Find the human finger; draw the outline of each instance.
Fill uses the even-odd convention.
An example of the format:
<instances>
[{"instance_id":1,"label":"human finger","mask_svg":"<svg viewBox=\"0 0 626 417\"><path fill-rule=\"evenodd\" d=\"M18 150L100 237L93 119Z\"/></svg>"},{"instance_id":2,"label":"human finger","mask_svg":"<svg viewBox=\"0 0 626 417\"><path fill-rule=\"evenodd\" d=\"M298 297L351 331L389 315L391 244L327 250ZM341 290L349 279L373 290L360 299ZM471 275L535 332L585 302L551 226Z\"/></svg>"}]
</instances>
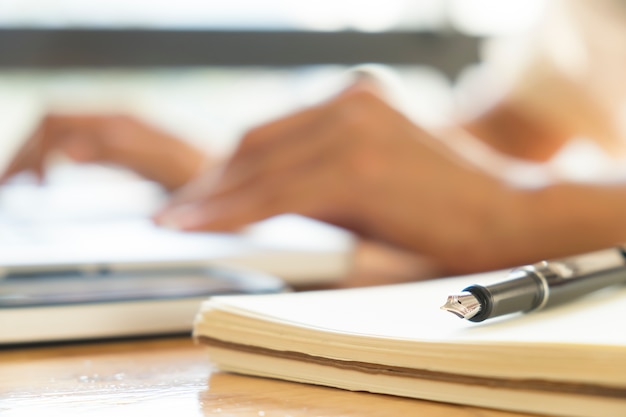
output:
<instances>
[{"instance_id":1,"label":"human finger","mask_svg":"<svg viewBox=\"0 0 626 417\"><path fill-rule=\"evenodd\" d=\"M44 173L45 161L49 154L57 150L63 152L76 161L84 162L105 159L105 154L101 151L105 148L96 137L106 119L99 116L77 116L49 114L43 118L31 136L12 159L2 176L0 181L5 181L12 176L23 171L33 171L39 179L43 179Z\"/></svg>"},{"instance_id":2,"label":"human finger","mask_svg":"<svg viewBox=\"0 0 626 417\"><path fill-rule=\"evenodd\" d=\"M283 152L280 144L286 138L297 136L299 132L308 131L317 116L319 110L311 108L296 113L270 123L251 130L242 138L240 145L227 162L215 166L197 179L184 186L173 195L160 212L166 211L176 206L188 204L209 194L217 192L218 187L223 191L247 179L252 171L248 164L258 167L266 160L268 154L278 154L275 158L280 159ZM159 218L161 214L157 212L155 219Z\"/></svg>"},{"instance_id":3,"label":"human finger","mask_svg":"<svg viewBox=\"0 0 626 417\"><path fill-rule=\"evenodd\" d=\"M38 180L42 182L44 175L44 162L47 151L46 129L47 125L45 119L35 130L31 136L27 139L25 143L11 160L0 177L0 184L4 183L9 179L20 172L31 171L35 174Z\"/></svg>"},{"instance_id":4,"label":"human finger","mask_svg":"<svg viewBox=\"0 0 626 417\"><path fill-rule=\"evenodd\" d=\"M301 166L288 176L277 173L271 173L253 183L247 183L236 189L217 195L210 196L192 203L175 207L165 213L160 224L182 230L204 230L221 231L234 230L251 223L276 215L286 213L295 213L315 218L324 221L330 221L336 218L332 213L340 211L328 209L335 206L331 201L334 200L335 190L331 180L334 177L329 169L315 165Z\"/></svg>"}]
</instances>

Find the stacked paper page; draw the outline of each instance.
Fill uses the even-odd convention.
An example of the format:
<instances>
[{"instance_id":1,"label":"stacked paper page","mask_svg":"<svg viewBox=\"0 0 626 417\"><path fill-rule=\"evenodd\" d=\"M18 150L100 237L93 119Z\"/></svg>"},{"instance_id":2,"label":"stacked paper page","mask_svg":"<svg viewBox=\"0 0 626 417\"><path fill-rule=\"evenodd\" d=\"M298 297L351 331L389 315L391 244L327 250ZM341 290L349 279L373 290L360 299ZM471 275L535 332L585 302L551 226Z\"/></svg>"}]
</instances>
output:
<instances>
[{"instance_id":1,"label":"stacked paper page","mask_svg":"<svg viewBox=\"0 0 626 417\"><path fill-rule=\"evenodd\" d=\"M564 306L526 315L520 314L479 323L465 321L440 309L448 294L456 292L473 283L486 284L504 279L505 271L487 274L409 284L346 290L245 297L217 297L204 303L195 324L195 336L209 347L212 360L224 370L359 390L555 415L598 416L626 415L626 334L621 319L626 316L626 287L616 287L599 292Z\"/></svg>"}]
</instances>

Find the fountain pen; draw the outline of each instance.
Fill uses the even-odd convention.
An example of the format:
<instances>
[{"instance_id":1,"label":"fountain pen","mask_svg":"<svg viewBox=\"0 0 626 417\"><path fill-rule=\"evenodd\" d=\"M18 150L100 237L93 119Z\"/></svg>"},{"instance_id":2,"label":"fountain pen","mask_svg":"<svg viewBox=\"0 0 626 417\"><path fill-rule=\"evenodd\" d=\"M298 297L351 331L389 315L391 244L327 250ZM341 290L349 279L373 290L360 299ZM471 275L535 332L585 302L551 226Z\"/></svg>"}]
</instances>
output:
<instances>
[{"instance_id":1,"label":"fountain pen","mask_svg":"<svg viewBox=\"0 0 626 417\"><path fill-rule=\"evenodd\" d=\"M543 261L513 269L509 274L508 279L502 282L486 286L472 285L464 289L458 294L449 295L446 302L441 308L463 319L478 322L491 318L518 312L529 312L564 303L609 286L626 283L626 245L611 248L560 259Z\"/></svg>"}]
</instances>

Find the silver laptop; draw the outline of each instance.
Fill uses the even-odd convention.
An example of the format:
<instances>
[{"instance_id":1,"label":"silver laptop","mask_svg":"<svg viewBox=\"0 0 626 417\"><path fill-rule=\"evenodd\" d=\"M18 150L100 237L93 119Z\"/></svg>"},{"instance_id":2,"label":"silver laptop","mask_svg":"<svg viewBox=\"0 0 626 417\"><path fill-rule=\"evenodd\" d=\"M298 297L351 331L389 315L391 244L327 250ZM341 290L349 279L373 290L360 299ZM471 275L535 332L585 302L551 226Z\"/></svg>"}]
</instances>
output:
<instances>
[{"instance_id":1,"label":"silver laptop","mask_svg":"<svg viewBox=\"0 0 626 417\"><path fill-rule=\"evenodd\" d=\"M149 219L150 213L163 202L164 197L159 188L147 181L124 181L103 183L58 185L45 187L30 185L13 185L0 188L0 344L15 344L188 332L201 300L215 294L276 292L286 290L292 285L327 284L342 278L350 267L353 239L347 232L312 220L290 215L276 217L252 226L238 234L186 233L156 227Z\"/></svg>"}]
</instances>

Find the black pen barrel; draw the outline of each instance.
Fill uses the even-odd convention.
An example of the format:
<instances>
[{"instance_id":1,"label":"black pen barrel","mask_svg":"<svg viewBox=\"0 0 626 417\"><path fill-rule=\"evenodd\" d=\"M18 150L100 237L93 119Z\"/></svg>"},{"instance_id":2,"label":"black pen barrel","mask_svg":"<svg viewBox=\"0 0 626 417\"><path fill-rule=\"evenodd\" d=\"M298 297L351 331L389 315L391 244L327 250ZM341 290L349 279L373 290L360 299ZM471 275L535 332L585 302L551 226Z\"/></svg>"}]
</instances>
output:
<instances>
[{"instance_id":1,"label":"black pen barrel","mask_svg":"<svg viewBox=\"0 0 626 417\"><path fill-rule=\"evenodd\" d=\"M519 276L507 281L487 286L473 285L464 289L474 295L478 300L481 305L481 309L476 315L469 319L470 321L479 322L489 318L517 312L526 312L534 309L542 302L544 295L543 287L539 278L520 271Z\"/></svg>"}]
</instances>

